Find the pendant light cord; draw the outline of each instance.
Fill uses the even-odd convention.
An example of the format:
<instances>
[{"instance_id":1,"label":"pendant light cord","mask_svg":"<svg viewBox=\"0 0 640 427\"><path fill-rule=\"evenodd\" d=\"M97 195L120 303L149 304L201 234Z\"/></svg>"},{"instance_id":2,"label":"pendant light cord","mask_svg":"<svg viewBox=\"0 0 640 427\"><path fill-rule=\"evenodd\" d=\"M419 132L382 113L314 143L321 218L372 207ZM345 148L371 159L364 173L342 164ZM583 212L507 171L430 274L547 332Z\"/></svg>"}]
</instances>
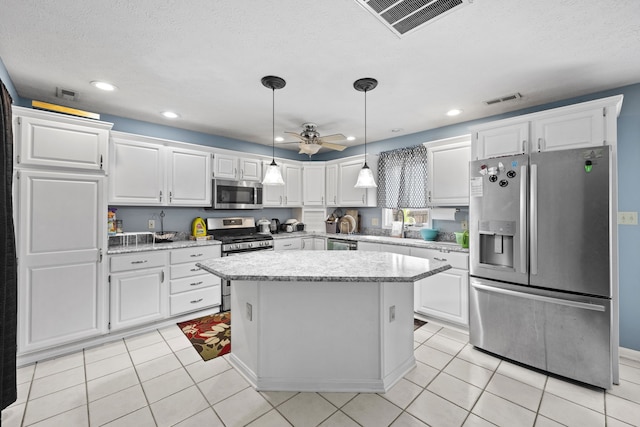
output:
<instances>
[{"instance_id":1,"label":"pendant light cord","mask_svg":"<svg viewBox=\"0 0 640 427\"><path fill-rule=\"evenodd\" d=\"M365 138L364 151L365 156L364 157L364 164L367 165L367 90L365 90L364 93L365 99L364 118L364 122L365 126L364 133Z\"/></svg>"},{"instance_id":2,"label":"pendant light cord","mask_svg":"<svg viewBox=\"0 0 640 427\"><path fill-rule=\"evenodd\" d=\"M275 161L275 88L272 88L272 161Z\"/></svg>"}]
</instances>

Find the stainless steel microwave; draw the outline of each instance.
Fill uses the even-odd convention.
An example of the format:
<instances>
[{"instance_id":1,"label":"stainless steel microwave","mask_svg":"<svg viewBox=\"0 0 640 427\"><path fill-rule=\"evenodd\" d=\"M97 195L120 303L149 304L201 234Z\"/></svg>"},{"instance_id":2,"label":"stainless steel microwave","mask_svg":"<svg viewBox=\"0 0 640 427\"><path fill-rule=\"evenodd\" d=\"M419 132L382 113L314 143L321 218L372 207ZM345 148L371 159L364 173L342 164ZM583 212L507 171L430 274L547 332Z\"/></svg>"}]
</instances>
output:
<instances>
[{"instance_id":1,"label":"stainless steel microwave","mask_svg":"<svg viewBox=\"0 0 640 427\"><path fill-rule=\"evenodd\" d=\"M238 181L214 179L212 185L212 209L263 209L263 190L261 182L247 181Z\"/></svg>"}]
</instances>

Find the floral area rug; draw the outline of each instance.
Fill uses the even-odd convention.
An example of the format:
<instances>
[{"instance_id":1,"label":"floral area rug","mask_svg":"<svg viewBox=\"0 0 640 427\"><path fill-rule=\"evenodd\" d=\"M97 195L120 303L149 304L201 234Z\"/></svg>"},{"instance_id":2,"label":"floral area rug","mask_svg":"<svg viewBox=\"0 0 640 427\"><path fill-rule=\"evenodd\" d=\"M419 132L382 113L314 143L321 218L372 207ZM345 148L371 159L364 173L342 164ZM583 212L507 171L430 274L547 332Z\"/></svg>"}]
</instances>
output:
<instances>
[{"instance_id":1,"label":"floral area rug","mask_svg":"<svg viewBox=\"0 0 640 427\"><path fill-rule=\"evenodd\" d=\"M192 344L204 361L229 353L231 349L231 313L227 311L183 322L177 324Z\"/></svg>"}]
</instances>

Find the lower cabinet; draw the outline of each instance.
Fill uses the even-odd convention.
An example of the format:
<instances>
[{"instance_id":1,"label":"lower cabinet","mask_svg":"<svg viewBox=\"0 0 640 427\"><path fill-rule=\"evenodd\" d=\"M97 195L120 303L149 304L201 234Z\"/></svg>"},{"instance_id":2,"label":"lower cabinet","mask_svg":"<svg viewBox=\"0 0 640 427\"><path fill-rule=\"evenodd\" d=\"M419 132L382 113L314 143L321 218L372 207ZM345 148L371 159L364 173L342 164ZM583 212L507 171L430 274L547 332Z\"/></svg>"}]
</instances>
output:
<instances>
[{"instance_id":1,"label":"lower cabinet","mask_svg":"<svg viewBox=\"0 0 640 427\"><path fill-rule=\"evenodd\" d=\"M274 239L274 250L278 251L279 250L302 250L302 239L299 237L292 237L290 238L282 238Z\"/></svg>"},{"instance_id":2,"label":"lower cabinet","mask_svg":"<svg viewBox=\"0 0 640 427\"><path fill-rule=\"evenodd\" d=\"M221 304L221 279L197 267L196 263L221 256L221 248L217 246L206 246L172 250L170 254L170 307L169 314L172 316Z\"/></svg>"},{"instance_id":3,"label":"lower cabinet","mask_svg":"<svg viewBox=\"0 0 640 427\"><path fill-rule=\"evenodd\" d=\"M123 329L163 319L168 315L168 302L169 292L165 277L167 253L163 252L142 252L134 254L118 255L111 256L109 281L110 289L110 330Z\"/></svg>"},{"instance_id":4,"label":"lower cabinet","mask_svg":"<svg viewBox=\"0 0 640 427\"><path fill-rule=\"evenodd\" d=\"M302 237L301 240L301 250L326 250L326 239L317 237Z\"/></svg>"},{"instance_id":5,"label":"lower cabinet","mask_svg":"<svg viewBox=\"0 0 640 427\"><path fill-rule=\"evenodd\" d=\"M468 327L469 322L468 297L469 278L468 265L468 253L447 252L431 249L411 248L411 255L446 262L450 264L452 268L416 282L414 292L414 312Z\"/></svg>"}]
</instances>

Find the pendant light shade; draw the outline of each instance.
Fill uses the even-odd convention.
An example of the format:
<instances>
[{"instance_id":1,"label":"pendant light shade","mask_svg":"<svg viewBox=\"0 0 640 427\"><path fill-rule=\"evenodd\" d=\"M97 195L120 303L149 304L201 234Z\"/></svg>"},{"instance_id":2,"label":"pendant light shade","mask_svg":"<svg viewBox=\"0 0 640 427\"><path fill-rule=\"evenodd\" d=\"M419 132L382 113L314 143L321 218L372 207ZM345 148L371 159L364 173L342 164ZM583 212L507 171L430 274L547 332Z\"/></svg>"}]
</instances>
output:
<instances>
[{"instance_id":1,"label":"pendant light shade","mask_svg":"<svg viewBox=\"0 0 640 427\"><path fill-rule=\"evenodd\" d=\"M272 90L272 162L268 167L262 182L263 185L272 185L270 186L284 185L284 181L280 169L275 161L275 90L283 88L286 84L285 80L276 76L266 76L261 79L262 84L266 87Z\"/></svg>"},{"instance_id":2,"label":"pendant light shade","mask_svg":"<svg viewBox=\"0 0 640 427\"><path fill-rule=\"evenodd\" d=\"M367 107L366 96L367 92L374 89L378 83L376 79L372 78L361 78L363 79L356 80L353 85L356 90L364 92L365 96L364 120L365 122L365 136L364 143L365 159L364 164L359 173L355 188L375 188L377 187L371 170L367 164L367 153L366 149L367 143Z\"/></svg>"}]
</instances>

